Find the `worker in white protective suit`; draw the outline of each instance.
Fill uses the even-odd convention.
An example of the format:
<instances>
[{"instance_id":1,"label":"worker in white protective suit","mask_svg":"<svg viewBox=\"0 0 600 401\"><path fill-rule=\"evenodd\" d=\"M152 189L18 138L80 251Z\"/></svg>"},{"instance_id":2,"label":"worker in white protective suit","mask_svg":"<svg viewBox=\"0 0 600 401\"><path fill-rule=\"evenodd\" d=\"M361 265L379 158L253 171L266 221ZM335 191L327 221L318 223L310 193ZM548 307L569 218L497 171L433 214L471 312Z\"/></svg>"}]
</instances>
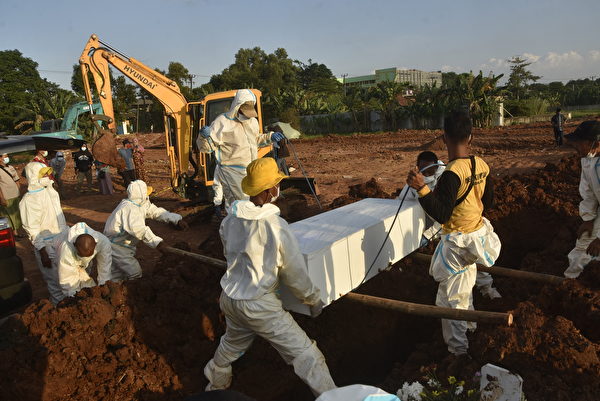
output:
<instances>
[{"instance_id":1,"label":"worker in white protective suit","mask_svg":"<svg viewBox=\"0 0 600 401\"><path fill-rule=\"evenodd\" d=\"M476 279L477 272L476 263L492 267L500 252L501 244L489 221L482 216L484 209L490 207L493 201L493 190L491 181L487 179L489 175L489 167L481 158L469 155L472 138L470 117L464 112L454 112L444 120L444 140L447 146L449 163L438 181L435 191L431 191L424 181L424 177L416 168L408 174L407 183L418 192L419 202L427 214L442 224L442 234L433 256L430 267L430 273L439 284L435 305L457 309L473 309L472 292ZM442 319L442 332L449 351L456 355L466 354L468 349L467 330L470 326L464 321Z\"/></svg>"},{"instance_id":2,"label":"worker in white protective suit","mask_svg":"<svg viewBox=\"0 0 600 401\"><path fill-rule=\"evenodd\" d=\"M585 121L578 126L574 132L565 136L566 144L576 149L581 158L581 164L582 168L579 189L582 199L579 205L579 214L583 221L578 231L575 247L568 255L569 265L563 275L568 278L577 278L582 272L587 264L593 260L597 260L600 255L600 217L598 213L600 201L600 121Z\"/></svg>"},{"instance_id":3,"label":"worker in white protective suit","mask_svg":"<svg viewBox=\"0 0 600 401\"><path fill-rule=\"evenodd\" d=\"M446 167L444 163L440 161L435 153L428 151L423 151L417 157L417 167L419 171L424 177L424 181L432 192L434 190L439 179ZM493 285L493 278L488 272L477 271L476 280L475 285L483 296L492 299L496 299L501 298L501 295ZM442 230L442 225L426 214L426 227L423 233L420 246L425 246L431 241L439 238ZM418 199L418 195L416 190L406 185L403 191L409 191L406 197L408 199ZM404 192L400 192L399 198L404 197ZM476 327L473 323L472 327Z\"/></svg>"},{"instance_id":4,"label":"worker in white protective suit","mask_svg":"<svg viewBox=\"0 0 600 401\"><path fill-rule=\"evenodd\" d=\"M152 187L147 186L145 182L136 179L127 187L127 198L122 200L109 217L105 225L104 234L110 240L112 248L112 263L111 280L117 281L140 278L142 274L141 266L135 257L137 245L141 240L147 245L160 251L164 244L162 238L154 234L144 221L148 218L172 224L183 230L187 229L188 225L179 214L169 212L165 209L158 207L149 201L149 196L152 191Z\"/></svg>"},{"instance_id":5,"label":"worker in white protective suit","mask_svg":"<svg viewBox=\"0 0 600 401\"><path fill-rule=\"evenodd\" d=\"M201 129L197 141L198 150L205 153L215 153L217 165L214 173L215 179L221 184L226 209L236 200L248 199L247 195L242 191L241 182L246 174L246 168L252 160L257 159L258 148L268 146L274 141L279 141L286 138L280 132L260 134L256 108L256 97L250 89L241 89L236 92L229 111L217 117L210 126Z\"/></svg>"},{"instance_id":6,"label":"worker in white protective suit","mask_svg":"<svg viewBox=\"0 0 600 401\"><path fill-rule=\"evenodd\" d=\"M53 187L52 168L35 161L26 164L25 171L28 182L28 192L24 194L19 206L23 227L33 245L35 258L41 273L48 287L50 301L55 305L64 298L59 282L54 250L52 245L55 237L68 228L65 219L61 206L59 194Z\"/></svg>"},{"instance_id":7,"label":"worker in white protective suit","mask_svg":"<svg viewBox=\"0 0 600 401\"><path fill-rule=\"evenodd\" d=\"M53 244L58 272L59 282L63 292L66 297L72 296L83 288L96 286L96 281L89 275L92 266L92 262L95 258L96 262L98 284L102 285L111 278L112 253L111 244L106 236L92 229L83 222L79 222L55 237Z\"/></svg>"},{"instance_id":8,"label":"worker in white protective suit","mask_svg":"<svg viewBox=\"0 0 600 401\"><path fill-rule=\"evenodd\" d=\"M276 162L273 158L261 158L248 164L247 175L242 182L243 191L250 196L250 200L238 200L232 204L229 215L222 222L220 232L228 268L221 280L222 293L219 304L226 320L226 332L222 337L214 356L204 368L204 374L210 380L206 390L224 389L230 386L232 378L232 363L244 354L257 335L270 342L288 364L293 366L296 374L318 395L335 387L323 355L316 345L297 324L289 313L284 311L277 293L280 282L286 285L298 299L311 306L311 314L315 317L320 313L324 305L320 298L319 291L308 277L306 264L298 244L287 223L279 215L279 208L272 203L279 196L279 182L287 176L279 172Z\"/></svg>"}]
</instances>

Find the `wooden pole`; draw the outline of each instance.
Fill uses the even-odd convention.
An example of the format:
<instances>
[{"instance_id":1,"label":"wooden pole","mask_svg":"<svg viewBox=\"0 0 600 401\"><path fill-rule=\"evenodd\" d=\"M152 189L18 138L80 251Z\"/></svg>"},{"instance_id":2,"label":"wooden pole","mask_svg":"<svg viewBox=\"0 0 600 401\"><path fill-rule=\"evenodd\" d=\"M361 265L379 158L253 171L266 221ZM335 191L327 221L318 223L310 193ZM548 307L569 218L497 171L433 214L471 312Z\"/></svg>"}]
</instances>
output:
<instances>
[{"instance_id":1,"label":"wooden pole","mask_svg":"<svg viewBox=\"0 0 600 401\"><path fill-rule=\"evenodd\" d=\"M505 313L454 309L406 302L377 297L349 292L343 297L354 302L415 315L456 320L461 320L511 325L513 321L513 316L509 313ZM192 258L223 270L227 269L227 264L225 261L171 247L165 247L163 251L176 255Z\"/></svg>"},{"instance_id":2,"label":"wooden pole","mask_svg":"<svg viewBox=\"0 0 600 401\"><path fill-rule=\"evenodd\" d=\"M455 309L442 307L431 305L426 305L401 301L377 297L350 292L345 295L344 298L365 305L372 306L404 313L414 315L455 320L459 320L500 324L505 324L510 327L513 322L513 315L510 313Z\"/></svg>"},{"instance_id":3,"label":"wooden pole","mask_svg":"<svg viewBox=\"0 0 600 401\"><path fill-rule=\"evenodd\" d=\"M219 259L213 258L199 254L186 251L180 249L166 246L163 251L176 255L192 258L198 260L202 262L218 268L224 271L227 267L227 263L224 261Z\"/></svg>"},{"instance_id":4,"label":"wooden pole","mask_svg":"<svg viewBox=\"0 0 600 401\"><path fill-rule=\"evenodd\" d=\"M493 275L508 277L519 279L534 281L550 284L557 285L561 284L566 278L548 274L531 272L497 266L488 267L480 265L477 265L477 270L489 273ZM429 263L431 261L432 255L428 255L420 253L414 253L409 256L416 260Z\"/></svg>"}]
</instances>

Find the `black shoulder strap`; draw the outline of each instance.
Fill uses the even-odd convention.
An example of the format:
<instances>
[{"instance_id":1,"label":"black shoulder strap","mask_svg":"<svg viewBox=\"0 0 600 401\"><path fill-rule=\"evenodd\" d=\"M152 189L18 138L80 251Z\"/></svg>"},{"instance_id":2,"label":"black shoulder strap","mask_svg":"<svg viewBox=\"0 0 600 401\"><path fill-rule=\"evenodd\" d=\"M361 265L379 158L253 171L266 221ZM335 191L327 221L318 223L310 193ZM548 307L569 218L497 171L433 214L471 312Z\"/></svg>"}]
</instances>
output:
<instances>
[{"instance_id":1,"label":"black shoulder strap","mask_svg":"<svg viewBox=\"0 0 600 401\"><path fill-rule=\"evenodd\" d=\"M0 166L0 169L10 176L12 180L13 179L14 182L14 179L12 175L13 174L9 174L11 173L9 172L2 166Z\"/></svg>"},{"instance_id":2,"label":"black shoulder strap","mask_svg":"<svg viewBox=\"0 0 600 401\"><path fill-rule=\"evenodd\" d=\"M457 199L456 204L455 202L455 207L462 203L467 197L471 191L474 185L476 172L476 163L475 158L474 156L470 156L471 166L471 179L468 187L466 191L461 198Z\"/></svg>"}]
</instances>

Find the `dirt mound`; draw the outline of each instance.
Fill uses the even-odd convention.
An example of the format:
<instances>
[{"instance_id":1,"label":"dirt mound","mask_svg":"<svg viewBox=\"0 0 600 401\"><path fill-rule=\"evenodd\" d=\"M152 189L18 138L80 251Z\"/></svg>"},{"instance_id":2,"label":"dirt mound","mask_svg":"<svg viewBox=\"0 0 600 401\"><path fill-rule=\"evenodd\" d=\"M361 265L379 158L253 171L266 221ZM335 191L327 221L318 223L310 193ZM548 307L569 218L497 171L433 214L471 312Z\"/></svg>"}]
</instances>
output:
<instances>
[{"instance_id":1,"label":"dirt mound","mask_svg":"<svg viewBox=\"0 0 600 401\"><path fill-rule=\"evenodd\" d=\"M163 260L165 268L152 278L128 282L123 285L110 282L106 285L81 291L74 298L68 299L55 308L46 299L33 304L20 316L12 319L2 327L2 344L10 345L0 351L0 359L11 372L3 371L0 399L21 400L146 399L153 394L162 394L163 399L181 399L179 391L185 387L201 390L202 365L214 350L215 338L222 334L224 327L219 318L217 299L219 295L217 276L204 266L193 266L174 257ZM188 372L181 377L176 372Z\"/></svg>"},{"instance_id":2,"label":"dirt mound","mask_svg":"<svg viewBox=\"0 0 600 401\"><path fill-rule=\"evenodd\" d=\"M447 149L445 144L443 140L443 135L439 135L434 139L425 143L419 147L419 150L428 151L444 151Z\"/></svg>"},{"instance_id":3,"label":"dirt mound","mask_svg":"<svg viewBox=\"0 0 600 401\"><path fill-rule=\"evenodd\" d=\"M561 316L553 316L529 302L522 302L514 312L515 322L513 327L498 327L481 331L471 342L471 351L481 359L504 367L524 377L524 391L528 399L537 400L594 400L600 390L600 361L599 357L600 347L582 335L572 322Z\"/></svg>"},{"instance_id":4,"label":"dirt mound","mask_svg":"<svg viewBox=\"0 0 600 401\"><path fill-rule=\"evenodd\" d=\"M139 134L134 135L138 140L140 144L146 148L165 148L165 137L164 133L151 133Z\"/></svg>"},{"instance_id":5,"label":"dirt mound","mask_svg":"<svg viewBox=\"0 0 600 401\"><path fill-rule=\"evenodd\" d=\"M353 185L349 187L348 195L339 197L333 200L329 207L331 209L337 208L366 198L392 198L392 195L385 191L376 178L371 178L370 180L364 183Z\"/></svg>"}]
</instances>

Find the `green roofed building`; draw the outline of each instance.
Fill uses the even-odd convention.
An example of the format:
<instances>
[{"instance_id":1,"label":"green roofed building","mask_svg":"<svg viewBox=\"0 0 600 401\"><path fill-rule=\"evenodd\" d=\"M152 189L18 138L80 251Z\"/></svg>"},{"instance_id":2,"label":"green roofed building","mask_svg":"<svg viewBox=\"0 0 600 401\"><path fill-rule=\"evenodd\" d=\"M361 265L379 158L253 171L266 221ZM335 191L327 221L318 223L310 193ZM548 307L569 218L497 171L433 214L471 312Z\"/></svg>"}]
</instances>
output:
<instances>
[{"instance_id":1,"label":"green roofed building","mask_svg":"<svg viewBox=\"0 0 600 401\"><path fill-rule=\"evenodd\" d=\"M338 80L346 86L351 87L353 86L366 88L374 86L379 82L390 81L401 83L407 83L415 87L421 87L425 85L434 86L432 85L441 86L442 80L442 74L440 71L434 72L429 72L413 69L386 68L384 69L375 70L375 74L353 77L338 78Z\"/></svg>"}]
</instances>

